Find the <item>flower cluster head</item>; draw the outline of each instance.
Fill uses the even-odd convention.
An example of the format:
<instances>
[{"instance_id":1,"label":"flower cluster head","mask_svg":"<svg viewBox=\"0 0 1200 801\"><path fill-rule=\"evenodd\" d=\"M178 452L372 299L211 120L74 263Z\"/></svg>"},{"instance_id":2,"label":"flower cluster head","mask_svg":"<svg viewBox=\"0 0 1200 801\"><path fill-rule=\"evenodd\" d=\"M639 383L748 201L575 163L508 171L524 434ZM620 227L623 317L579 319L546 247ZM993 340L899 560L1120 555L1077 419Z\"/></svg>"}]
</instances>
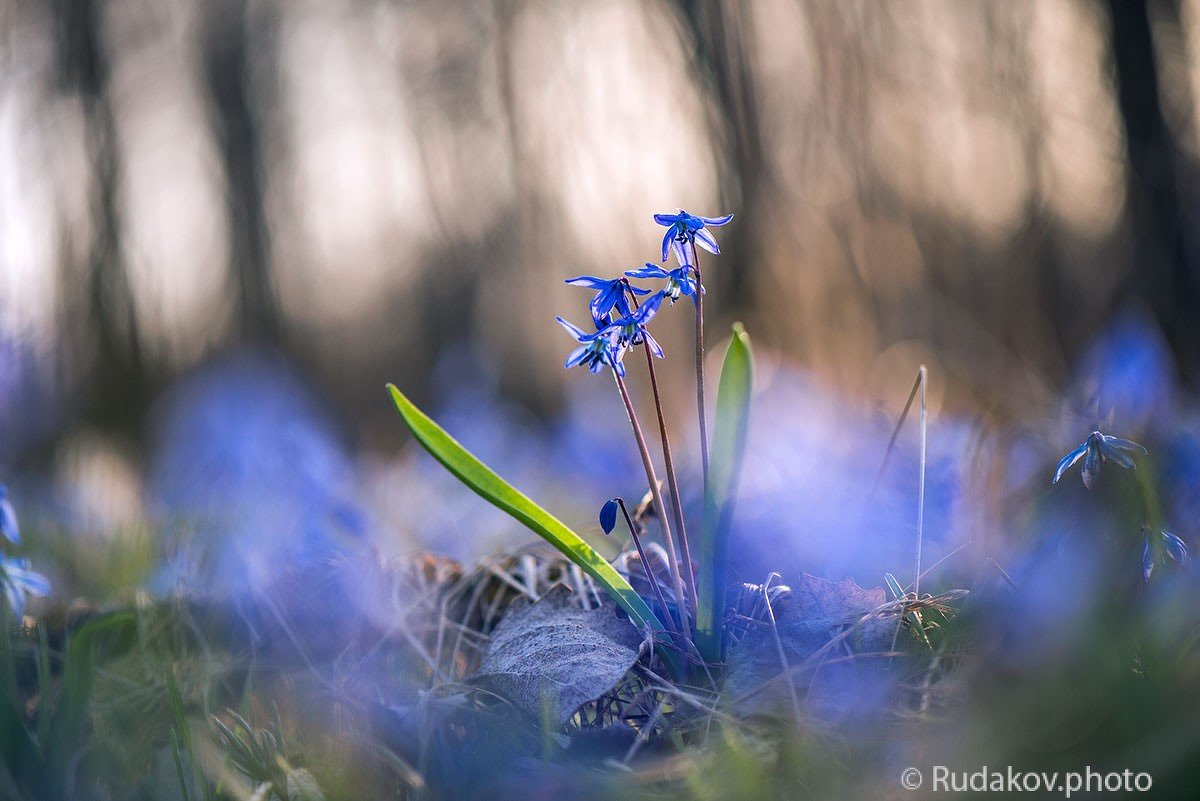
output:
<instances>
[{"instance_id":1,"label":"flower cluster head","mask_svg":"<svg viewBox=\"0 0 1200 801\"><path fill-rule=\"evenodd\" d=\"M579 345L564 362L567 368L582 364L595 374L609 367L621 378L626 374L622 359L630 348L643 344L654 357L663 358L664 352L647 327L666 299L673 303L682 296L689 296L697 303L705 288L699 283L698 271L687 254L686 246L698 243L712 253L719 253L719 247L706 227L726 225L732 218L732 214L716 217L701 217L681 210L676 215L656 214L654 220L668 229L663 241L662 258L666 261L668 250L673 247L680 262L680 267L668 270L649 262L614 279L583 275L568 279L564 283L595 291L588 305L595 331L585 331L562 317L555 318ZM636 285L630 279L664 281L662 288L656 291Z\"/></svg>"},{"instance_id":2,"label":"flower cluster head","mask_svg":"<svg viewBox=\"0 0 1200 801\"><path fill-rule=\"evenodd\" d=\"M1091 488L1103 462L1109 461L1128 469L1134 469L1135 465L1129 453L1148 454L1147 448L1129 440L1104 434L1095 429L1086 440L1059 461L1052 483L1057 483L1069 468L1082 459L1083 463L1081 470L1084 486Z\"/></svg>"},{"instance_id":3,"label":"flower cluster head","mask_svg":"<svg viewBox=\"0 0 1200 801\"><path fill-rule=\"evenodd\" d=\"M1143 526L1144 540L1141 561L1143 580L1148 583L1156 564L1160 561L1172 560L1181 566L1188 561L1189 557L1187 546L1178 536L1166 531L1159 531L1156 536L1149 527Z\"/></svg>"},{"instance_id":4,"label":"flower cluster head","mask_svg":"<svg viewBox=\"0 0 1200 801\"><path fill-rule=\"evenodd\" d=\"M556 318L559 323L580 345L567 357L565 368L581 365L588 367L591 372L597 373L610 366L622 378L625 374L623 359L625 352L631 347L643 344L658 358L663 358L665 353L646 327L657 311L664 296L659 292L627 315L614 320L606 312L600 320L594 320L597 329L589 334L560 316Z\"/></svg>"},{"instance_id":5,"label":"flower cluster head","mask_svg":"<svg viewBox=\"0 0 1200 801\"><path fill-rule=\"evenodd\" d=\"M28 559L12 557L0 552L0 585L6 597L9 610L19 620L23 616L28 596L44 596L50 592L50 583L44 576L31 570ZM20 533L16 513L7 496L6 488L0 484L0 546L5 541L12 546L20 543Z\"/></svg>"},{"instance_id":6,"label":"flower cluster head","mask_svg":"<svg viewBox=\"0 0 1200 801\"><path fill-rule=\"evenodd\" d=\"M713 254L719 254L720 250L716 240L707 228L724 226L732 220L734 214L729 214L718 217L706 217L692 214L680 208L677 214L668 214L662 213L653 215L655 222L667 228L662 241L661 261L667 261L668 251L673 251L681 265L691 265L692 261L688 256L686 245L690 245L693 253L696 243Z\"/></svg>"}]
</instances>

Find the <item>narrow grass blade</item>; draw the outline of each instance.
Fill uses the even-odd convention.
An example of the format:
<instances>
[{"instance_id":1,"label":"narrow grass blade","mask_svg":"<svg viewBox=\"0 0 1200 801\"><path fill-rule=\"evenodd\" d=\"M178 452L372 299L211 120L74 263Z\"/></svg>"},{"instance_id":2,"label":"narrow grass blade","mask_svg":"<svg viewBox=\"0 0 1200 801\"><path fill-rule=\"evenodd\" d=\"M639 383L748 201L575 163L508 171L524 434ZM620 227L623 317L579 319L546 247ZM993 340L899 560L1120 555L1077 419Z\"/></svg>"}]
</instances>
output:
<instances>
[{"instance_id":1,"label":"narrow grass blade","mask_svg":"<svg viewBox=\"0 0 1200 801\"><path fill-rule=\"evenodd\" d=\"M418 408L394 385L389 384L388 388L400 416L421 445L448 470L473 491L529 528L556 548L593 578L630 616L637 625L665 631L664 625L624 578L594 549L564 524L508 483L467 450Z\"/></svg>"},{"instance_id":2,"label":"narrow grass blade","mask_svg":"<svg viewBox=\"0 0 1200 801\"><path fill-rule=\"evenodd\" d=\"M704 525L697 555L699 563L696 644L702 656L709 662L720 661L722 654L724 609L727 575L729 538L737 486L745 450L753 376L753 358L749 337L741 325L736 324L726 353L719 381L710 458L710 481L705 500Z\"/></svg>"}]
</instances>

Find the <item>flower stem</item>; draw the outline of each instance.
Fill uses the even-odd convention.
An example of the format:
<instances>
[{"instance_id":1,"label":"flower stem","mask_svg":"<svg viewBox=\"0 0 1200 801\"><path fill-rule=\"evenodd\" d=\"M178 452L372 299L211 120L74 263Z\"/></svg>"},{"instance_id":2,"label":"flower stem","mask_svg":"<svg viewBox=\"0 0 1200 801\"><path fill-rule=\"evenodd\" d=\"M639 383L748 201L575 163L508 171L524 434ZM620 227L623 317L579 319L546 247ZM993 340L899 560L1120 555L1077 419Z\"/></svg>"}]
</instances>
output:
<instances>
[{"instance_id":1,"label":"flower stem","mask_svg":"<svg viewBox=\"0 0 1200 801\"><path fill-rule=\"evenodd\" d=\"M691 246L693 261L692 267L696 277L696 290L694 295L696 302L696 312L695 319L697 401L703 484L705 498L709 491L709 444L706 419L705 386L704 364L705 356L703 310L703 285L697 250L693 240Z\"/></svg>"},{"instance_id":2,"label":"flower stem","mask_svg":"<svg viewBox=\"0 0 1200 801\"><path fill-rule=\"evenodd\" d=\"M651 383L657 416L669 489L671 497L675 528L678 534L682 559L688 607L692 610L696 609L696 589L694 571L686 530L679 487L673 461L671 448L654 365L653 357L648 348L643 348L646 355L648 371Z\"/></svg>"},{"instance_id":3,"label":"flower stem","mask_svg":"<svg viewBox=\"0 0 1200 801\"><path fill-rule=\"evenodd\" d=\"M913 584L915 599L920 600L920 586L923 544L927 458L927 367L923 364L918 368L919 398L919 429L920 439L918 495L917 535L915 576Z\"/></svg>"},{"instance_id":4,"label":"flower stem","mask_svg":"<svg viewBox=\"0 0 1200 801\"><path fill-rule=\"evenodd\" d=\"M669 622L675 623L674 617L670 615L670 610L657 578L654 574L651 564L644 549L638 532L640 528L631 517L622 498L618 498L617 502L623 514L647 577L647 581L651 586L656 598L661 606L663 613Z\"/></svg>"},{"instance_id":5,"label":"flower stem","mask_svg":"<svg viewBox=\"0 0 1200 801\"><path fill-rule=\"evenodd\" d=\"M614 369L613 373L633 431L649 484L651 495L660 524L671 570L674 591L681 610L681 619L686 619L686 596L683 587L681 574L669 521L650 453L634 407L623 378Z\"/></svg>"}]
</instances>

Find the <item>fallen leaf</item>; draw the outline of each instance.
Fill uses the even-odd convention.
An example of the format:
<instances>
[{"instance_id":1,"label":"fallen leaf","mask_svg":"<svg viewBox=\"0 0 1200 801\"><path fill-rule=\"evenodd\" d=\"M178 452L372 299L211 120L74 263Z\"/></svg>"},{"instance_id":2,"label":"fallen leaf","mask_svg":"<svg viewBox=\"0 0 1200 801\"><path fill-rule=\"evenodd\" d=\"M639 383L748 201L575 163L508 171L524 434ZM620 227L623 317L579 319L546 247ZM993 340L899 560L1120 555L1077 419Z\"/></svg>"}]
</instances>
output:
<instances>
[{"instance_id":1,"label":"fallen leaf","mask_svg":"<svg viewBox=\"0 0 1200 801\"><path fill-rule=\"evenodd\" d=\"M580 707L612 690L636 662L644 639L642 632L626 619L618 616L615 605L607 603L599 609L585 610L572 601L570 588L558 584L534 604L521 599L512 606L494 632L475 678L476 683L506 698L520 709L540 720L545 709L558 726L564 725Z\"/></svg>"}]
</instances>

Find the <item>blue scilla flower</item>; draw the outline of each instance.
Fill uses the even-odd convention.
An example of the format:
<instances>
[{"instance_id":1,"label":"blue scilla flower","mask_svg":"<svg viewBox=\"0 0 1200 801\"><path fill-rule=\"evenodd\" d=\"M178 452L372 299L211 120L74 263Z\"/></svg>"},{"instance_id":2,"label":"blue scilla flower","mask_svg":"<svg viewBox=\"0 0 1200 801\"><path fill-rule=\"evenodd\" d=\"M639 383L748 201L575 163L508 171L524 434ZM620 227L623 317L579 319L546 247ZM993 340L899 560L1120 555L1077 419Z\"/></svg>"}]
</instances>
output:
<instances>
[{"instance_id":1,"label":"blue scilla flower","mask_svg":"<svg viewBox=\"0 0 1200 801\"><path fill-rule=\"evenodd\" d=\"M592 276L579 276L564 281L569 285L596 290L596 294L590 302L589 307L594 321L598 327L603 327L611 321L611 314L614 307L620 317L628 317L633 311L628 300L636 295L648 295L652 291L631 285L627 278L605 279Z\"/></svg>"},{"instance_id":2,"label":"blue scilla flower","mask_svg":"<svg viewBox=\"0 0 1200 801\"><path fill-rule=\"evenodd\" d=\"M734 215L730 214L719 217L705 217L691 214L680 208L677 214L654 214L655 223L668 227L662 241L661 261L666 261L669 250L673 249L681 264L687 265L689 262L684 243L698 244L713 254L719 254L719 247L715 239L706 228L723 226L730 222Z\"/></svg>"},{"instance_id":3,"label":"blue scilla flower","mask_svg":"<svg viewBox=\"0 0 1200 801\"><path fill-rule=\"evenodd\" d=\"M622 360L627 346L620 338L614 325L605 326L590 334L561 317L556 317L557 322L581 345L566 358L565 367L570 368L577 365L584 365L593 373L599 373L606 367L611 367L619 376L624 377L625 370Z\"/></svg>"},{"instance_id":4,"label":"blue scilla flower","mask_svg":"<svg viewBox=\"0 0 1200 801\"><path fill-rule=\"evenodd\" d=\"M48 594L51 588L48 579L41 574L30 570L28 560L8 557L0 557L0 583L3 587L10 610L18 620L23 616L28 596L43 596Z\"/></svg>"},{"instance_id":5,"label":"blue scilla flower","mask_svg":"<svg viewBox=\"0 0 1200 801\"><path fill-rule=\"evenodd\" d=\"M14 509L7 497L7 491L4 485L0 484L0 536L13 544L18 544L20 540L20 532L17 517Z\"/></svg>"},{"instance_id":6,"label":"blue scilla flower","mask_svg":"<svg viewBox=\"0 0 1200 801\"><path fill-rule=\"evenodd\" d=\"M617 342L627 347L645 344L652 354L658 358L664 358L664 351L647 329L647 325L657 312L664 297L664 293L660 292L655 294L629 315L620 319L613 321L609 327L613 332Z\"/></svg>"},{"instance_id":7,"label":"blue scilla flower","mask_svg":"<svg viewBox=\"0 0 1200 801\"><path fill-rule=\"evenodd\" d=\"M1182 539L1168 531L1159 531L1156 537L1148 527L1143 527L1144 539L1142 554L1142 572L1144 581L1148 582L1156 564L1160 559L1160 554L1180 565L1186 564L1189 558L1188 548Z\"/></svg>"},{"instance_id":8,"label":"blue scilla flower","mask_svg":"<svg viewBox=\"0 0 1200 801\"><path fill-rule=\"evenodd\" d=\"M1111 461L1120 466L1129 469L1134 469L1135 465L1129 453L1148 454L1147 448L1129 440L1107 435L1096 430L1089 435L1086 440L1059 461L1052 483L1057 483L1066 471L1079 460L1084 459L1081 471L1084 484L1090 489L1104 461Z\"/></svg>"},{"instance_id":9,"label":"blue scilla flower","mask_svg":"<svg viewBox=\"0 0 1200 801\"><path fill-rule=\"evenodd\" d=\"M682 295L691 297L695 299L697 290L702 294L704 290L702 285L698 287L695 277L695 272L691 265L685 264L673 270L666 270L652 263L646 263L645 266L625 273L627 277L642 279L664 279L667 283L661 293L673 303Z\"/></svg>"},{"instance_id":10,"label":"blue scilla flower","mask_svg":"<svg viewBox=\"0 0 1200 801\"><path fill-rule=\"evenodd\" d=\"M611 534L616 524L616 518L619 502L616 497L605 502L600 511L599 516L599 521L602 529L606 535Z\"/></svg>"}]
</instances>

